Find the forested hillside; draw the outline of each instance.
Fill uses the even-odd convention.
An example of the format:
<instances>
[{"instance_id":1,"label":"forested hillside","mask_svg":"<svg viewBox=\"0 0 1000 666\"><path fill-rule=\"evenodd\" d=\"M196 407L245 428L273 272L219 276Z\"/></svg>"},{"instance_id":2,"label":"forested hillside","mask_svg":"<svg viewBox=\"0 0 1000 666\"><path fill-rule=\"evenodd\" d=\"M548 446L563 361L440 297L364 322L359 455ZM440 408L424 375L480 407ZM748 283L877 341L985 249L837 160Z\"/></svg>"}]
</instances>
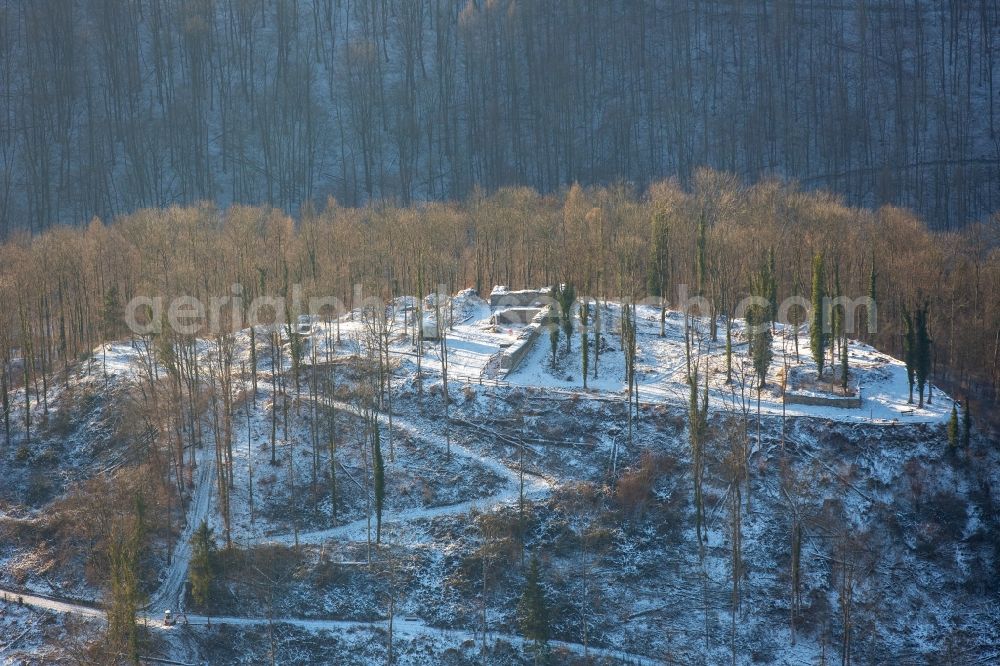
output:
<instances>
[{"instance_id":1,"label":"forested hillside","mask_svg":"<svg viewBox=\"0 0 1000 666\"><path fill-rule=\"evenodd\" d=\"M931 232L906 210L849 208L830 196L766 182L747 189L732 176L701 170L690 189L658 182L642 197L624 188L571 188L557 196L507 188L458 203L306 209L299 224L277 208L210 205L149 209L79 228L60 227L0 245L0 628L0 657L11 664L238 663L490 666L652 664L978 664L1000 659L997 565L1000 561L1000 458L995 425L1000 333L1000 219L950 232ZM339 296L349 307L296 317L295 296ZM825 297L875 298L863 307L808 307ZM182 296L159 310L151 299L130 309L135 297ZM749 292L760 298L742 318L734 304ZM708 300L693 308L674 294L685 290ZM783 310L795 294L805 306ZM527 296L531 308L504 301ZM131 309L141 327L125 327Z\"/></svg>"},{"instance_id":2,"label":"forested hillside","mask_svg":"<svg viewBox=\"0 0 1000 666\"><path fill-rule=\"evenodd\" d=\"M850 333L902 358L904 317L926 305L933 346L932 380L956 394L995 402L1000 389L1000 220L969 225L960 232L932 232L908 212L890 207L875 212L846 206L828 195L804 192L770 182L746 188L730 175L699 170L689 191L671 182L653 184L644 198L625 188L570 189L563 195L542 196L529 189L505 189L457 203L409 207L344 207L334 204L305 215L299 224L275 208L237 206L221 211L211 206L142 210L106 226L96 221L81 229L61 228L0 246L0 302L12 305L0 311L0 348L6 360L26 355L23 376L3 376L6 385L39 380L105 340L127 335L123 309L136 296L228 297L241 284L243 312L256 296L290 296L299 287L304 310L310 297L337 297L348 307L357 307L359 295L389 298L473 287L486 294L495 283L518 288L569 281L582 296L636 300L662 297L677 308L683 293L706 295L719 315L732 315L738 302L755 288L753 282L761 265L772 261L777 299L809 296L813 254L826 253L826 294L854 299L872 296L877 304L877 330L871 329L861 309Z\"/></svg>"},{"instance_id":3,"label":"forested hillside","mask_svg":"<svg viewBox=\"0 0 1000 666\"><path fill-rule=\"evenodd\" d=\"M1000 206L1000 147L996 127L996 67L1000 52L1000 3L996 0L926 0L726 2L694 0L553 2L521 0L335 0L258 2L246 0L4 2L0 17L0 236L18 228L42 229L57 223L81 224L144 208L199 201L272 205L297 214L304 202L431 199L462 198L473 189L525 184L545 193L578 181L586 185L627 181L637 188L674 175L686 183L700 165L730 171L748 180L774 175L842 193L852 205L898 204L918 210L933 228L950 228L982 217Z\"/></svg>"}]
</instances>

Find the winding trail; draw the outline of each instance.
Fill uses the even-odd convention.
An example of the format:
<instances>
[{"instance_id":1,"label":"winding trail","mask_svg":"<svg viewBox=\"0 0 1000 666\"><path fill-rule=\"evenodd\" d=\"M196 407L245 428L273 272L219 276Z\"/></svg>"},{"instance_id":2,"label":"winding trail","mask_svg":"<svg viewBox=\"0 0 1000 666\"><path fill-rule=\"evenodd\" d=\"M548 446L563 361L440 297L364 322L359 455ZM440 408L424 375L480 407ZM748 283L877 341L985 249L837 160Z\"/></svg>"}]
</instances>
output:
<instances>
[{"instance_id":1,"label":"winding trail","mask_svg":"<svg viewBox=\"0 0 1000 666\"><path fill-rule=\"evenodd\" d=\"M216 463L214 456L209 455L209 448L207 444L200 449L195 449L197 469L194 479L194 493L187 512L185 528L176 542L171 561L159 586L151 595L144 609L155 615L161 615L165 609L180 609L191 555L191 541L194 531L201 522L209 518Z\"/></svg>"},{"instance_id":2,"label":"winding trail","mask_svg":"<svg viewBox=\"0 0 1000 666\"><path fill-rule=\"evenodd\" d=\"M158 588L151 595L139 618L150 628L162 632L171 644L181 641L186 627L200 627L210 624L248 627L271 623L287 625L314 632L386 631L387 619L375 623L350 620L323 620L286 617L280 618L186 615L187 625L164 626L162 619L164 610L181 611L184 584L191 558L191 537L200 522L210 517L216 463L208 444L196 451L197 470L193 480L193 494L187 510L185 527L176 544L171 561ZM487 497L431 508L420 507L387 513L383 520L383 527L466 513L473 509L516 503L519 497L520 473L497 459L484 456L453 440L450 444L451 453L486 468L507 482L501 491ZM0 601L104 621L105 613L101 608L79 602L0 588ZM444 629L432 627L417 617L398 617L393 619L393 635L410 639L442 640L451 645L481 642L482 634L462 629ZM322 543L330 539L365 541L370 522L365 518L329 529L299 533L298 543ZM646 656L563 641L549 641L550 648L643 665L660 663ZM393 414L392 428L418 441L444 451L450 447L447 439L426 426ZM524 496L526 500L540 500L550 495L555 482L536 473L524 472ZM489 632L490 641L503 640L524 650L531 646L522 636ZM358 416L362 416L362 410L352 404L324 398L324 404ZM295 538L292 533L266 537L263 542L291 544ZM389 426L389 415L379 413L378 421Z\"/></svg>"},{"instance_id":3,"label":"winding trail","mask_svg":"<svg viewBox=\"0 0 1000 666\"><path fill-rule=\"evenodd\" d=\"M185 528L176 545L171 562L157 590L153 592L140 617L150 627L166 633L166 638L173 644L182 636L175 634L183 625L168 627L162 624L163 610L180 610L184 585L191 556L191 536L202 520L209 519L216 463L207 445L196 452L197 472L194 477L194 493L187 511ZM409 509L390 513L383 519L383 526L428 520L441 516L463 514L475 508L517 503L519 497L520 475L518 471L493 458L486 457L453 440L450 444L451 453L481 465L506 481L503 490L490 496L438 507ZM255 626L271 622L316 632L385 630L386 620L377 623L345 620L325 620L296 618L210 617L188 614L188 626L220 625ZM73 614L104 621L106 613L100 608L73 601L0 588L0 600L61 613ZM444 638L451 645L482 640L480 633L459 629L443 629L431 627L416 617L398 617L393 620L393 635L409 638ZM367 537L370 522L366 518L325 530L299 533L298 543L322 543L330 539L364 541ZM549 641L550 647L582 655L587 654L644 665L658 663L644 656L561 641ZM393 429L443 451L450 447L444 436L394 414L392 421ZM543 499L550 494L555 483L539 474L526 471L524 475L524 495L526 500ZM489 632L491 640L504 640L525 650L530 643L519 636ZM363 411L350 403L324 399L326 405L360 416ZM293 543L294 534L270 536L264 542ZM379 413L378 421L389 426L389 415Z\"/></svg>"},{"instance_id":4,"label":"winding trail","mask_svg":"<svg viewBox=\"0 0 1000 666\"><path fill-rule=\"evenodd\" d=\"M286 625L313 632L386 631L387 619L376 622L290 618L271 618L251 617L187 615L187 625L181 621L173 626L164 626L159 617L144 613L141 618L149 628L163 632L169 640L174 632L182 632L189 627L204 627L210 624L245 627L273 624ZM470 641L477 642L481 640L481 633L457 629L443 629L431 627L421 620L410 617L394 617L392 634L410 639L443 637L450 644L462 644ZM78 615L104 621L105 615L103 610L82 604L63 601L48 597L18 593L0 588L0 600L53 612ZM562 649L580 655L587 653L593 656L619 660L644 666L661 663L648 657L616 650L584 646L578 643L550 640L550 648ZM489 638L493 641L502 640L525 649L529 647L530 642L519 636L493 632L489 632Z\"/></svg>"},{"instance_id":5,"label":"winding trail","mask_svg":"<svg viewBox=\"0 0 1000 666\"><path fill-rule=\"evenodd\" d=\"M49 610L60 613L71 613L91 618L104 619L105 613L102 609L77 602L73 602L46 596L23 593L8 589L0 588L0 601L10 604L22 605Z\"/></svg>"},{"instance_id":6,"label":"winding trail","mask_svg":"<svg viewBox=\"0 0 1000 666\"><path fill-rule=\"evenodd\" d=\"M429 520L435 517L467 513L474 508L510 504L519 500L520 473L497 460L484 457L463 445L453 441L450 445L451 454L476 462L507 481L501 493L453 504L427 508L420 507L389 513L383 518L383 528L389 525L421 520ZM370 520L364 518L343 525L323 530L299 533L298 540L300 544L321 543L334 538L353 541L366 541ZM408 434L414 439L436 447L443 451L449 447L445 437L436 433L430 433L405 418L393 415L392 423L393 429ZM526 471L524 475L525 490L524 495L526 500L537 500L549 496L555 483L537 474ZM327 405L361 417L363 411L351 404L327 399L322 401ZM264 542L288 544L294 543L294 534L268 536ZM379 413L378 420L385 425L389 424L388 415Z\"/></svg>"}]
</instances>

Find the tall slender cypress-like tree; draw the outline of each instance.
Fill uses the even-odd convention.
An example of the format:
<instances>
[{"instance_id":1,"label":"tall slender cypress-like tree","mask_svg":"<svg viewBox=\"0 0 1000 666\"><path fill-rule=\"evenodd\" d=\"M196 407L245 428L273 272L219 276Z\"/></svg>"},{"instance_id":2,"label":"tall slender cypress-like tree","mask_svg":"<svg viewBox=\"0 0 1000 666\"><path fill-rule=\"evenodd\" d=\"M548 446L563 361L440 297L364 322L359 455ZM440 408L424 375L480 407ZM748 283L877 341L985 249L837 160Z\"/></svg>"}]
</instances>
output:
<instances>
[{"instance_id":1,"label":"tall slender cypress-like tree","mask_svg":"<svg viewBox=\"0 0 1000 666\"><path fill-rule=\"evenodd\" d=\"M132 663L139 664L139 633L137 614L142 605L143 596L140 585L140 567L146 548L147 529L146 518L147 509L144 497L140 492L134 498L134 514L129 517L122 516L119 522L113 526L108 552L110 597L106 612L108 622L107 635L110 650L125 656Z\"/></svg>"},{"instance_id":2,"label":"tall slender cypress-like tree","mask_svg":"<svg viewBox=\"0 0 1000 666\"><path fill-rule=\"evenodd\" d=\"M773 331L778 309L778 293L775 258L774 247L768 249L768 259L766 271L766 291L765 295L768 301L768 310L767 317Z\"/></svg>"},{"instance_id":3,"label":"tall slender cypress-like tree","mask_svg":"<svg viewBox=\"0 0 1000 666\"><path fill-rule=\"evenodd\" d=\"M793 335L796 363L802 363L799 354L799 330L804 320L804 312L802 307L795 306L789 309L788 315L793 331ZM801 283L800 278L796 275L793 289L793 293L797 295L801 293Z\"/></svg>"},{"instance_id":4,"label":"tall slender cypress-like tree","mask_svg":"<svg viewBox=\"0 0 1000 666\"><path fill-rule=\"evenodd\" d=\"M869 278L869 290L868 294L870 302L866 310L867 318L867 332L869 341L876 331L877 327L876 317L877 287L877 278L878 274L876 270L875 263L874 252L871 258L871 266Z\"/></svg>"},{"instance_id":5,"label":"tall slender cypress-like tree","mask_svg":"<svg viewBox=\"0 0 1000 666\"><path fill-rule=\"evenodd\" d=\"M660 337L665 337L665 324L667 305L667 294L670 262L668 240L668 233L669 229L665 214L659 210L653 217L652 228L652 254L648 269L647 286L649 294L660 300Z\"/></svg>"},{"instance_id":6,"label":"tall slender cypress-like tree","mask_svg":"<svg viewBox=\"0 0 1000 666\"><path fill-rule=\"evenodd\" d=\"M726 373L726 377L725 382L727 385L732 383L732 318L731 314L727 314L725 345Z\"/></svg>"},{"instance_id":7,"label":"tall slender cypress-like tree","mask_svg":"<svg viewBox=\"0 0 1000 666\"><path fill-rule=\"evenodd\" d=\"M755 373L758 380L758 391L765 387L767 373L773 358L772 341L772 333L768 322L763 320L762 312L757 311L751 319L751 327L752 331L749 342L751 356Z\"/></svg>"},{"instance_id":8,"label":"tall slender cypress-like tree","mask_svg":"<svg viewBox=\"0 0 1000 666\"><path fill-rule=\"evenodd\" d=\"M824 317L824 281L823 254L819 253L814 256L813 263L812 290L812 320L810 326L810 341L812 354L817 366L817 377L821 381L823 373L825 356L824 351L825 335L824 328L825 324Z\"/></svg>"},{"instance_id":9,"label":"tall slender cypress-like tree","mask_svg":"<svg viewBox=\"0 0 1000 666\"><path fill-rule=\"evenodd\" d=\"M967 395L966 398L962 403L962 423L961 444L964 449L968 450L971 442L971 427L972 427L969 401L969 397Z\"/></svg>"},{"instance_id":10,"label":"tall slender cypress-like tree","mask_svg":"<svg viewBox=\"0 0 1000 666\"><path fill-rule=\"evenodd\" d=\"M588 347L589 339L588 327L589 319L589 306L585 299L579 305L579 313L581 328L581 362L583 382L583 388L587 390L587 383L589 364L589 351Z\"/></svg>"},{"instance_id":11,"label":"tall slender cypress-like tree","mask_svg":"<svg viewBox=\"0 0 1000 666\"><path fill-rule=\"evenodd\" d=\"M917 308L915 320L916 336L916 361L915 370L918 393L918 407L922 408L924 404L924 390L927 384L930 372L931 358L931 348L932 342L929 336L928 327L928 303Z\"/></svg>"},{"instance_id":12,"label":"tall slender cypress-like tree","mask_svg":"<svg viewBox=\"0 0 1000 666\"><path fill-rule=\"evenodd\" d=\"M948 448L953 451L958 447L958 405L951 403L951 418L948 419Z\"/></svg>"},{"instance_id":13,"label":"tall slender cypress-like tree","mask_svg":"<svg viewBox=\"0 0 1000 666\"><path fill-rule=\"evenodd\" d=\"M381 449L380 434L377 419L372 415L372 446L374 485L374 495L376 518L376 544L380 544L383 509L385 494L385 466Z\"/></svg>"},{"instance_id":14,"label":"tall slender cypress-like tree","mask_svg":"<svg viewBox=\"0 0 1000 666\"><path fill-rule=\"evenodd\" d=\"M912 316L905 308L902 313L903 323L903 349L904 361L906 368L909 391L908 404L913 404L913 391L915 382L916 364L916 335Z\"/></svg>"},{"instance_id":15,"label":"tall slender cypress-like tree","mask_svg":"<svg viewBox=\"0 0 1000 666\"><path fill-rule=\"evenodd\" d=\"M556 361L558 349L559 335L560 331L558 323L553 320L548 321L549 331L549 338L551 350L551 366L554 370L556 367Z\"/></svg>"},{"instance_id":16,"label":"tall slender cypress-like tree","mask_svg":"<svg viewBox=\"0 0 1000 666\"><path fill-rule=\"evenodd\" d=\"M751 291L759 303L752 306L747 312L747 328L749 340L749 349L755 372L758 379L758 391L766 385L766 375L773 357L772 343L773 337L772 331L773 317L776 312L776 286L774 276L774 264L773 251L769 251L768 258L751 282Z\"/></svg>"},{"instance_id":17,"label":"tall slender cypress-like tree","mask_svg":"<svg viewBox=\"0 0 1000 666\"><path fill-rule=\"evenodd\" d=\"M119 303L118 290L116 285L112 284L105 293L101 311L102 325L102 330L104 337L104 344L102 344L102 351L103 369L106 380L107 378L107 353L108 343L114 340L114 338L123 320L121 305Z\"/></svg>"},{"instance_id":18,"label":"tall slender cypress-like tree","mask_svg":"<svg viewBox=\"0 0 1000 666\"><path fill-rule=\"evenodd\" d=\"M834 368L837 360L836 351L842 340L844 314L844 310L843 306L837 305L832 305L830 309L830 333L829 338L831 375L835 374ZM835 302L842 296L839 272L840 266L839 257L834 265L834 284L832 296Z\"/></svg>"},{"instance_id":19,"label":"tall slender cypress-like tree","mask_svg":"<svg viewBox=\"0 0 1000 666\"><path fill-rule=\"evenodd\" d=\"M704 508L702 492L704 449L704 439L708 422L708 394L707 373L703 399L699 403L698 386L698 378L699 372L697 362L693 368L690 381L689 408L689 440L692 457L692 471L694 479L694 500L696 515L696 533L700 542L702 538L702 528L704 521Z\"/></svg>"},{"instance_id":20,"label":"tall slender cypress-like tree","mask_svg":"<svg viewBox=\"0 0 1000 666\"><path fill-rule=\"evenodd\" d=\"M703 213L699 219L697 240L696 255L697 287L698 291L697 295L704 296L707 288L708 271L707 262L707 226L705 216Z\"/></svg>"},{"instance_id":21,"label":"tall slender cypress-like tree","mask_svg":"<svg viewBox=\"0 0 1000 666\"><path fill-rule=\"evenodd\" d=\"M216 569L216 546L213 531L203 519L192 538L192 555L189 570L189 579L191 586L191 595L196 604L209 614L212 608L212 590Z\"/></svg>"},{"instance_id":22,"label":"tall slender cypress-like tree","mask_svg":"<svg viewBox=\"0 0 1000 666\"><path fill-rule=\"evenodd\" d=\"M947 429L947 433L949 449L953 451L957 448L959 441L959 424L957 408L955 403L953 403L952 408L951 415L948 422Z\"/></svg>"},{"instance_id":23,"label":"tall slender cypress-like tree","mask_svg":"<svg viewBox=\"0 0 1000 666\"><path fill-rule=\"evenodd\" d=\"M841 375L842 387L845 391L848 387L849 377L849 347L846 332L842 335L841 348Z\"/></svg>"},{"instance_id":24,"label":"tall slender cypress-like tree","mask_svg":"<svg viewBox=\"0 0 1000 666\"><path fill-rule=\"evenodd\" d=\"M575 300L575 287L570 283L565 283L554 292L559 305L560 323L564 335L566 339L566 349L567 353L571 353L571 341L573 326L572 320L573 314L573 304Z\"/></svg>"},{"instance_id":25,"label":"tall slender cypress-like tree","mask_svg":"<svg viewBox=\"0 0 1000 666\"><path fill-rule=\"evenodd\" d=\"M542 659L549 636L549 621L547 605L544 592L541 583L541 577L539 563L537 556L533 555L531 561L525 585L519 605L518 612L521 629L525 637L533 641L536 655L536 663Z\"/></svg>"}]
</instances>

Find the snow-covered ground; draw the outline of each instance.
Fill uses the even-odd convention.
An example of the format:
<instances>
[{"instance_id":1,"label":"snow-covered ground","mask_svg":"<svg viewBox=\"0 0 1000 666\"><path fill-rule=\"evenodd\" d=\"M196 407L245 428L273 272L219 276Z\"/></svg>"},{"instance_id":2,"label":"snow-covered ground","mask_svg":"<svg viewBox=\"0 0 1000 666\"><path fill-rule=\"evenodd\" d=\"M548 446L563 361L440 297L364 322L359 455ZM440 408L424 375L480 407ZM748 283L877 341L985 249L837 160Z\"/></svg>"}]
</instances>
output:
<instances>
[{"instance_id":1,"label":"snow-covered ground","mask_svg":"<svg viewBox=\"0 0 1000 666\"><path fill-rule=\"evenodd\" d=\"M516 370L494 380L496 355L516 338L521 327L491 324L492 308L467 291L439 310L453 313L446 338L452 411L444 418L439 343L428 341L418 365L410 310L392 309L393 414L377 413L388 470L383 531L391 547L414 561L415 586L405 592L394 634L416 645L431 640L437 653L476 641L476 608L458 594L444 592L478 546L475 515L508 516L518 505L524 455L524 498L532 508L533 542L555 551L550 564L573 590L576 560L554 546L579 519L565 515L563 490L584 483L605 484L613 473L638 466L644 449L663 455L665 472L648 501L658 506L659 525L628 518L606 529L606 559L599 575L608 613L591 627L591 653L617 659L613 645L629 650L632 664L670 652L683 659L698 654L701 631L729 629L728 617L678 614L681 605L698 601L724 609L729 572L725 485L709 485L706 555L699 555L688 519L684 414L689 394L682 315L670 311L662 338L657 308L638 308L637 357L639 396L645 414L632 439L624 434L625 363L619 335L620 305L603 306L600 365L585 392L580 371L580 335L574 334L569 353L562 338L554 370L547 333L541 334ZM333 566L354 567L370 534L364 444L358 435L361 411L351 396L351 360L364 350L368 333L360 311L331 322L312 321L305 347L306 376L296 394L291 380L285 382L291 425L285 432L280 389L272 383L266 330L257 331L257 396L249 393L250 336L246 330L235 337L235 392L231 539L246 552L297 544L317 562L334 553ZM800 473L817 478L813 506L826 511L829 486L845 488L838 500L853 529L863 532L879 525L915 461L937 464L941 448L906 439L946 420L953 403L936 389L933 403L919 410L910 405L904 364L856 341L850 344L850 367L862 389L862 407L854 409L781 404L779 373L788 362L814 374L806 331L800 333L797 357L790 328L777 327L773 363L760 400L761 414L804 417L781 429L781 458L788 449ZM767 604L782 597L778 560L771 545L786 538L779 514L785 491L772 471L779 451L773 418L753 450L756 501L768 509L749 513L743 526L748 560L748 603L761 618L770 617ZM193 527L206 518L220 540L225 526L219 511L211 433L206 432L181 541L150 599L148 614L153 621L167 608L181 608ZM734 323L734 382L726 384L723 324L716 343L709 342L706 321L698 321L693 361L708 372L711 413L722 416L757 411L757 395L750 387L742 322ZM67 386L52 386L47 397L54 411L62 410L66 390L117 386L141 379L146 353L142 344L119 342L97 349ZM276 621L304 631L371 637L385 627L362 616L382 612L370 604L362 612L322 611L332 592L302 584L292 609L308 608L308 615L287 614ZM321 446L312 450L308 373L336 373L346 393L319 397ZM903 625L886 630L885 644L923 654L937 654L942 628L955 624L937 617L923 642L906 639ZM505 597L488 613L497 638L524 648L513 620L513 599ZM338 515L330 501L325 422L332 409L337 418ZM811 543L813 556L803 587L819 594L832 584L825 548ZM818 631L779 652L786 663L811 660L822 648ZM91 608L39 595L33 606L100 619ZM214 622L248 629L263 623L261 607L251 607ZM739 640L774 645L791 642L784 626L765 639L747 632ZM197 345L202 366L210 369L217 345L209 339ZM556 629L564 639L580 636L576 618ZM963 531L978 535L984 523L973 510ZM902 559L913 570L939 572L906 554ZM581 643L565 639L554 646L582 655ZM822 421L843 422L828 444ZM702 652L711 659L726 657L724 642ZM937 493L960 479L923 482ZM282 374L292 370L285 331ZM712 451L714 472L722 468L722 452ZM275 422L276 465L269 460ZM28 589L49 593L29 576ZM312 487L313 465L318 463L317 488Z\"/></svg>"},{"instance_id":2,"label":"snow-covered ground","mask_svg":"<svg viewBox=\"0 0 1000 666\"><path fill-rule=\"evenodd\" d=\"M849 343L849 366L862 387L862 406L854 409L783 403L776 385L785 363L815 373L806 326L799 333L797 356L791 326L777 325L773 343L774 358L760 405L762 413L825 418L838 421L915 423L920 422L942 422L950 415L952 402L945 394L934 388L934 401L920 409L908 402L909 391L904 363L856 340ZM640 401L674 403L689 400L683 314L674 310L667 313L664 337L660 336L660 311L653 306L637 307L637 370ZM466 292L455 303L454 325L446 333L450 379L473 384L486 375L490 359L515 340L522 327L490 323L494 310L483 300ZM502 379L511 385L579 392L583 390L579 330L575 328L569 355L565 351L565 337L560 337L557 370L551 368L551 349L547 333L540 334L520 365ZM625 361L620 338L621 304L602 304L602 347L595 379L593 355L590 361L588 391L594 396L625 397ZM709 341L708 321L694 320L699 342L693 354L703 367L710 367L710 398L717 409L739 400L740 381L725 384L724 322L720 320L716 342ZM397 336L391 350L413 371L415 349L411 335L404 335L404 315L396 313ZM364 335L359 313L350 314L340 323L340 336L355 340ZM743 321L734 322L734 367L746 362L746 349ZM425 372L440 373L440 352L437 344L428 343L421 367ZM312 328L322 358L327 337L326 324L318 323ZM756 411L756 395L747 376L746 397L752 397ZM595 335L590 333L591 354Z\"/></svg>"}]
</instances>

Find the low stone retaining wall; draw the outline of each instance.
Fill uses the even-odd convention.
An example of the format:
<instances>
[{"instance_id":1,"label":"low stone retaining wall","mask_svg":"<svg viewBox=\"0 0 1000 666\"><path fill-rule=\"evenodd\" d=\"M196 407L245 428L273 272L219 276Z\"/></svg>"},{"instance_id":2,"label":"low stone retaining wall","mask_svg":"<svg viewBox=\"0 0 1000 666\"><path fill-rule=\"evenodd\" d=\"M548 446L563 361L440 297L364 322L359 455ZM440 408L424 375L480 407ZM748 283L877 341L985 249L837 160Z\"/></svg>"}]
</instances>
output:
<instances>
[{"instance_id":1,"label":"low stone retaining wall","mask_svg":"<svg viewBox=\"0 0 1000 666\"><path fill-rule=\"evenodd\" d=\"M544 330L551 319L549 306L539 311L521 333L516 341L506 348L501 350L500 359L500 369L508 373L512 372L518 366L532 346L542 330Z\"/></svg>"},{"instance_id":2,"label":"low stone retaining wall","mask_svg":"<svg viewBox=\"0 0 1000 666\"><path fill-rule=\"evenodd\" d=\"M786 380L786 389L784 393L784 400L786 404L794 404L823 407L830 407L846 409L856 409L862 407L862 397L860 376L855 372L849 375L848 393L853 392L853 395L837 395L831 383L835 380L817 382L814 376L815 370L806 373L803 367L790 367ZM786 370L782 369L778 371L781 378Z\"/></svg>"},{"instance_id":3,"label":"low stone retaining wall","mask_svg":"<svg viewBox=\"0 0 1000 666\"><path fill-rule=\"evenodd\" d=\"M784 398L785 404L797 404L811 406L817 406L850 409L860 408L862 404L862 399L860 387L856 396L850 397L840 397L832 396L828 397L811 395L797 394L793 392L786 392Z\"/></svg>"}]
</instances>

